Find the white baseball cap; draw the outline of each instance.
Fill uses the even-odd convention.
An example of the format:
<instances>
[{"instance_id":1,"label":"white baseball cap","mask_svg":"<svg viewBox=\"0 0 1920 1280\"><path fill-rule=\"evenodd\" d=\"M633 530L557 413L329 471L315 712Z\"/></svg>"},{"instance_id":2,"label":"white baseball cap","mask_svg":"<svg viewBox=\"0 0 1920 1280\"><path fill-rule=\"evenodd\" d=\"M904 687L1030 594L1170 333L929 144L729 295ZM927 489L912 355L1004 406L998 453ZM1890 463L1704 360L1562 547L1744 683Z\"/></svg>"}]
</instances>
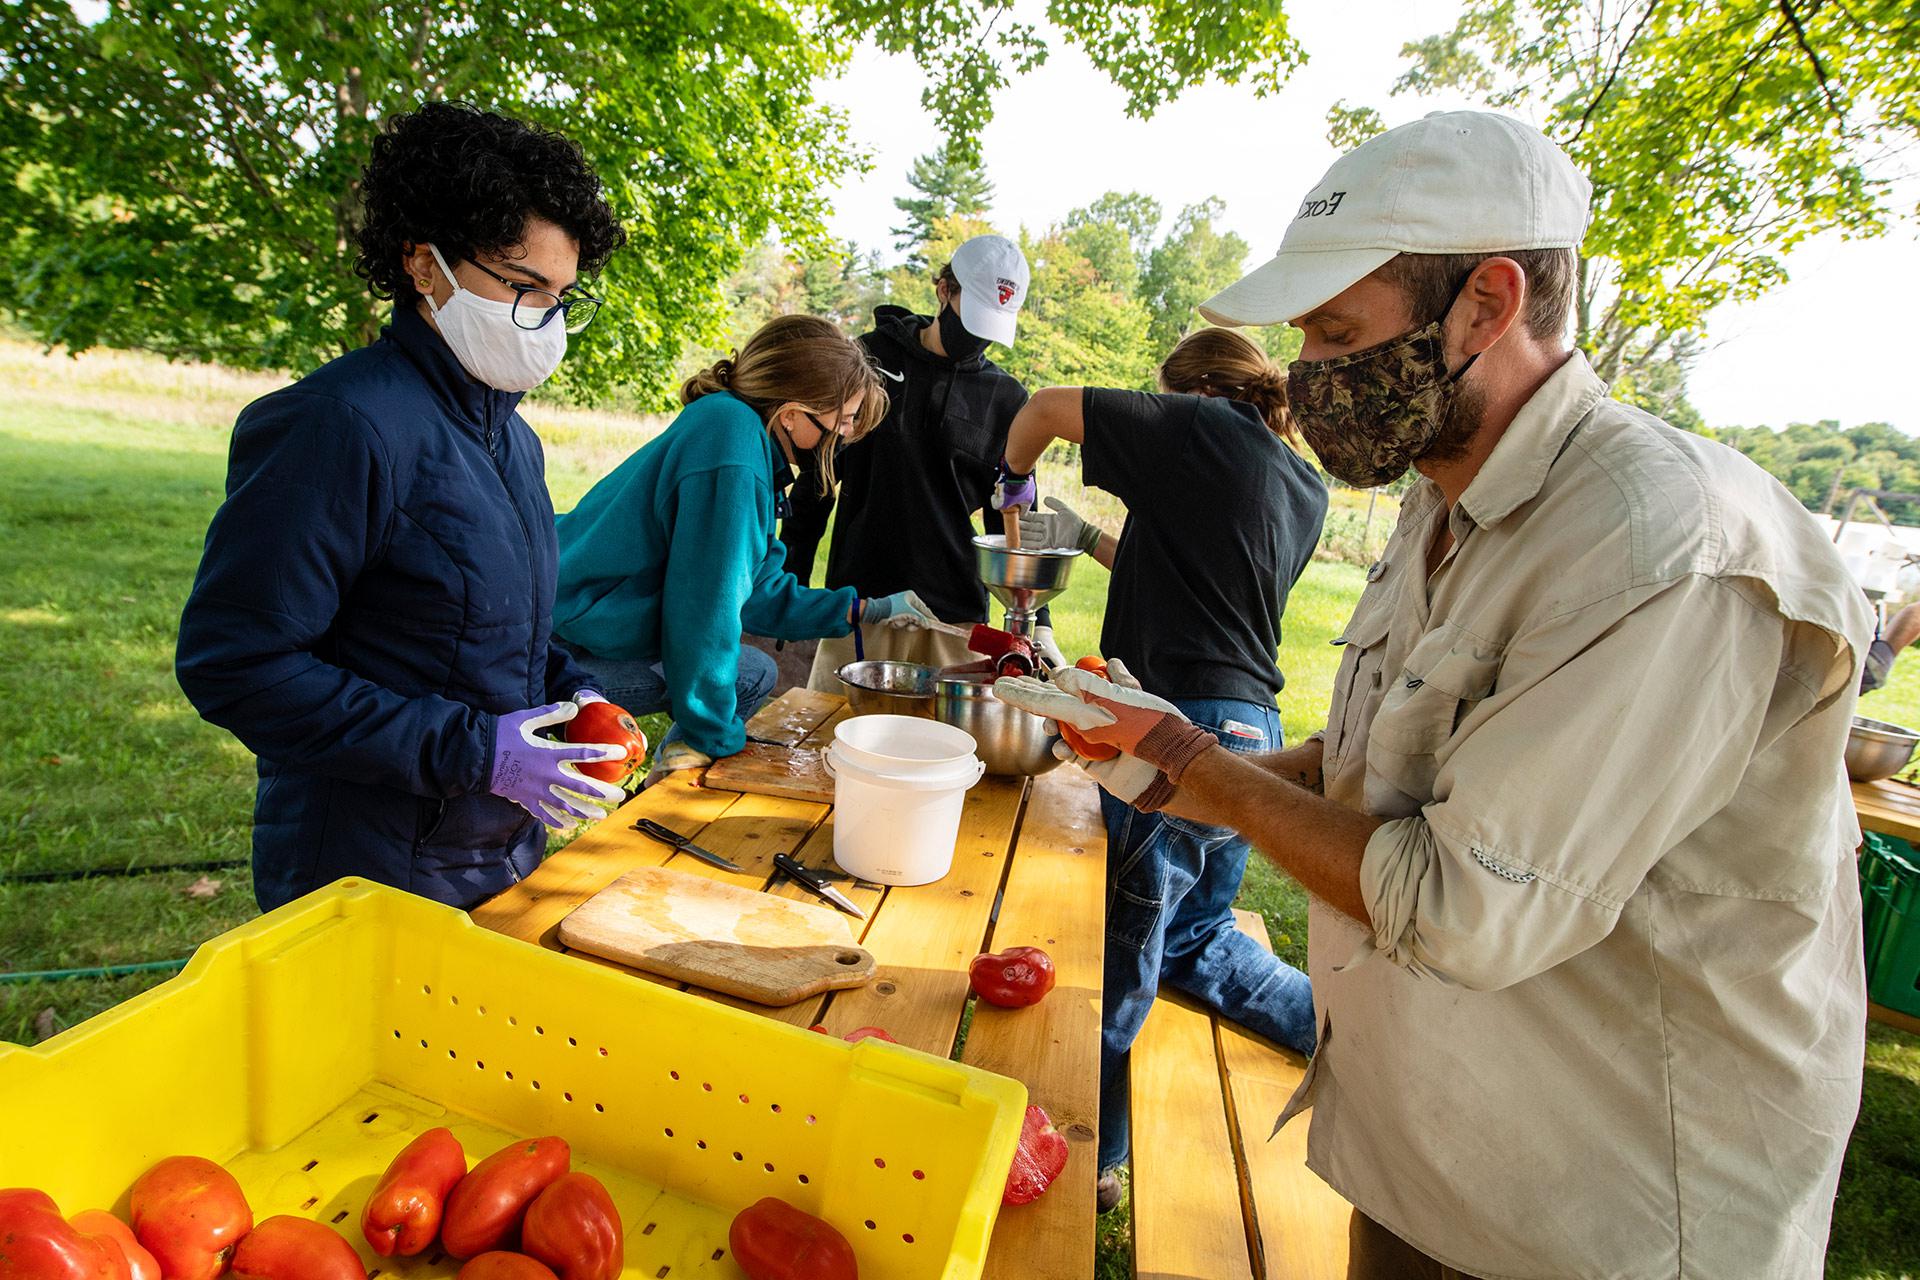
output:
<instances>
[{"instance_id":1,"label":"white baseball cap","mask_svg":"<svg viewBox=\"0 0 1920 1280\"><path fill-rule=\"evenodd\" d=\"M1481 253L1579 246L1588 221L1591 184L1560 147L1530 125L1488 111L1437 112L1381 134L1342 156L1303 200L1274 258L1198 306L1204 318L1221 325L1271 325L1301 317L1347 289L1399 254Z\"/></svg>"},{"instance_id":2,"label":"white baseball cap","mask_svg":"<svg viewBox=\"0 0 1920 1280\"><path fill-rule=\"evenodd\" d=\"M951 270L960 287L959 314L964 329L978 337L1010 347L1014 341L1017 315L1027 295L1030 279L1029 266L1017 245L1001 235L981 235L963 242L952 255Z\"/></svg>"}]
</instances>

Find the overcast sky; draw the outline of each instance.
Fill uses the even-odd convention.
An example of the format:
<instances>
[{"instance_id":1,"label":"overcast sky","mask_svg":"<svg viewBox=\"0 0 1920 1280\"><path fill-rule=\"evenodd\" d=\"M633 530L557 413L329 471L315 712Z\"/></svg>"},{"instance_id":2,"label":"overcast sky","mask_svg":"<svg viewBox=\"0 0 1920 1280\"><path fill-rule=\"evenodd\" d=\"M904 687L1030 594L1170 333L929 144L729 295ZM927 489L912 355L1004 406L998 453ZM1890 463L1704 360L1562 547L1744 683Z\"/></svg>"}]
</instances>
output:
<instances>
[{"instance_id":1,"label":"overcast sky","mask_svg":"<svg viewBox=\"0 0 1920 1280\"><path fill-rule=\"evenodd\" d=\"M1215 85L1190 93L1145 123L1125 117L1122 94L1056 35L1046 67L1003 90L983 144L988 175L997 188L993 218L1002 228L1045 226L1109 189L1142 191L1159 199L1169 219L1181 206L1215 195L1225 200L1226 224L1249 242L1256 262L1273 252L1298 199L1336 157L1326 138L1325 109L1337 99L1379 106L1391 126L1433 110L1472 105L1464 100L1388 97L1403 42L1449 28L1458 10L1457 0L1370 0L1364 7L1332 0L1289 0L1293 30L1311 57L1279 94L1261 101L1248 90ZM1792 282L1759 302L1722 309L1711 318L1710 349L1691 375L1691 397L1711 425L1780 425L1796 420L1885 421L1920 434L1920 385L1913 376L1920 290L1920 234L1910 219L1885 238L1848 244L1829 237L1802 247L1787 260ZM847 109L855 140L874 154L874 169L833 191L831 225L838 234L892 255L893 198L904 191L912 159L939 144L930 118L918 105L924 78L911 60L865 48L846 77L825 86L826 97Z\"/></svg>"}]
</instances>

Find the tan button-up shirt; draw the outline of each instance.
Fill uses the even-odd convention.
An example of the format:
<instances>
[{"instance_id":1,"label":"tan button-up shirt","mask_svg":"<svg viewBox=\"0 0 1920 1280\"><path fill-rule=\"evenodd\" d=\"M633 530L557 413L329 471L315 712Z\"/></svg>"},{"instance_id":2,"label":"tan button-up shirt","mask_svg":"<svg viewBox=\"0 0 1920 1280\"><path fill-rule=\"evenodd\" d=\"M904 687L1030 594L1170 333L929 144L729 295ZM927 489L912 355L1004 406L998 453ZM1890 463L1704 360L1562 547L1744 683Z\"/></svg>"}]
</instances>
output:
<instances>
[{"instance_id":1,"label":"tan button-up shirt","mask_svg":"<svg viewBox=\"0 0 1920 1280\"><path fill-rule=\"evenodd\" d=\"M1327 795L1389 822L1370 839L1360 871L1372 932L1316 901L1311 914L1311 972L1323 1027L1319 1052L1294 1106L1313 1105L1309 1164L1360 1209L1426 1253L1474 1275L1509 1278L1818 1277L1833 1197L1861 1086L1865 1006L1855 851L1859 836L1841 760L1872 620L1833 547L1783 487L1735 452L1613 401L1578 353L1530 400L1451 512L1431 481L1419 482L1348 626L1323 749ZM1443 518L1455 545L1429 576L1427 551Z\"/></svg>"}]
</instances>

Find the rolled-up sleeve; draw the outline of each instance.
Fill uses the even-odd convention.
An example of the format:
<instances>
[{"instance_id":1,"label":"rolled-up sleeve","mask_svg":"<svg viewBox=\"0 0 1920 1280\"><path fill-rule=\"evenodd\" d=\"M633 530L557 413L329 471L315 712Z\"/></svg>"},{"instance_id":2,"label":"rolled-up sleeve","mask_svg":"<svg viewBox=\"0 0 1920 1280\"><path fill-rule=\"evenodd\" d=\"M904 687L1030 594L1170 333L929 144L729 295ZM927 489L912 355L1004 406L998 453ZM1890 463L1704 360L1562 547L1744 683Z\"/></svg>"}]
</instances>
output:
<instances>
[{"instance_id":1,"label":"rolled-up sleeve","mask_svg":"<svg viewBox=\"0 0 1920 1280\"><path fill-rule=\"evenodd\" d=\"M1691 575L1621 612L1619 602L1595 604L1522 633L1509 645L1487 711L1443 746L1431 801L1418 814L1388 822L1371 836L1361 863L1361 885L1379 953L1423 975L1475 989L1497 990L1538 974L1600 942L1611 932L1625 904L1660 857L1731 799L1762 737L1777 726L1786 620L1726 582ZM1791 691L1790 719L1814 707L1817 690Z\"/></svg>"}]
</instances>

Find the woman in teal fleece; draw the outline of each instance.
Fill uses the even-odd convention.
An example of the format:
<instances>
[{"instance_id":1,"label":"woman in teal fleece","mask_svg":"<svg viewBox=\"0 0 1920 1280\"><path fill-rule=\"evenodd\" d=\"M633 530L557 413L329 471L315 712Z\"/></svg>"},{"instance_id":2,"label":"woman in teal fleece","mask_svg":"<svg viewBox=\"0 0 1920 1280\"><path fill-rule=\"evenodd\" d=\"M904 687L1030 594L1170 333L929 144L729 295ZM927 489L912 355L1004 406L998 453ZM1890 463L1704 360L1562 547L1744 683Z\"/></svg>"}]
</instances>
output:
<instances>
[{"instance_id":1,"label":"woman in teal fleece","mask_svg":"<svg viewBox=\"0 0 1920 1280\"><path fill-rule=\"evenodd\" d=\"M761 327L737 354L690 378L680 393L685 407L666 431L638 450L558 520L559 568L553 628L606 697L636 714L668 709L675 723L657 753L655 769L698 767L743 748L745 720L771 690L771 661L741 642L744 633L794 640L846 635L858 621L923 626L932 616L910 591L862 601L853 591L803 588L785 568L785 548L775 539L797 450L815 450L824 488L833 485L832 449L814 449L829 433L856 440L884 419L888 399L863 349L818 316L783 316Z\"/></svg>"}]
</instances>

